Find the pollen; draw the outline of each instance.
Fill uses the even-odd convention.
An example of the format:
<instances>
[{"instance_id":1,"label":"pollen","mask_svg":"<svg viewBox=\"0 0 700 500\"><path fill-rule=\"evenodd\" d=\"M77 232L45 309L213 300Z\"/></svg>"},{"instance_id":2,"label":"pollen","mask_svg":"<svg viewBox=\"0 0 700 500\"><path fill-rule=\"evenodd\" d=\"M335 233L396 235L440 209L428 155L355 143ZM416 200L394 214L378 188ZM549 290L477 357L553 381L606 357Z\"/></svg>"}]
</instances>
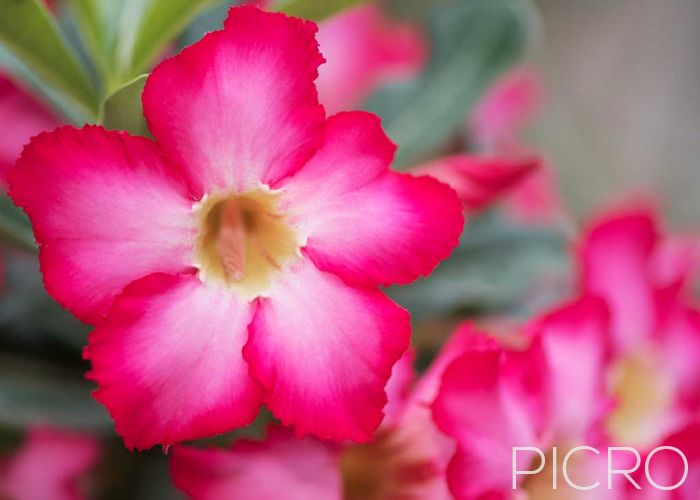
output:
<instances>
[{"instance_id":1,"label":"pollen","mask_svg":"<svg viewBox=\"0 0 700 500\"><path fill-rule=\"evenodd\" d=\"M266 188L242 193L221 193L205 197L194 209L199 229L195 246L195 265L199 270L200 279L206 283L228 286L249 298L265 294L274 276L299 256L300 245L295 231L278 207L278 194Z\"/></svg>"}]
</instances>

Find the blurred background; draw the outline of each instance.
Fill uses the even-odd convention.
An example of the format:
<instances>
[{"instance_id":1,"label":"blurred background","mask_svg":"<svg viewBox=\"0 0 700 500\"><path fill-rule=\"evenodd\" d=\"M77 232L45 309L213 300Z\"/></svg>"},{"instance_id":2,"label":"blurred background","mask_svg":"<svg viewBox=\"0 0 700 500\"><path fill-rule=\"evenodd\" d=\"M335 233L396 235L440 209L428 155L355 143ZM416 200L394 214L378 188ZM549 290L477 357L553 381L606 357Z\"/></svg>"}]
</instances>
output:
<instances>
[{"instance_id":1,"label":"blurred background","mask_svg":"<svg viewBox=\"0 0 700 500\"><path fill-rule=\"evenodd\" d=\"M390 137L399 145L395 169L431 168L429 163L454 154L497 154L510 157L537 156L544 164L535 178L490 190L478 185L479 203L465 206L470 221L457 251L429 278L389 293L413 313L418 367L426 367L454 325L466 318L499 318L507 322L527 317L566 295L573 279L568 254L578 223L610 202L628 194L655 199L676 228L695 231L700 213L699 185L700 131L700 3L694 0L538 0L383 0L378 2L279 0L256 4L319 21L321 48L329 63L319 82L321 97L330 110L364 108L379 114ZM198 40L206 31L219 28L232 1L58 0L44 6L37 0L0 0L0 155L0 167L5 174L29 136L62 123L97 123L146 135L139 99L145 76L159 60ZM0 452L11 465L47 446L54 454L78 445L86 449L84 462L70 473L81 495L88 498L177 498L167 474L167 458L161 449L129 454L123 447L106 412L92 400L81 351L90 329L57 306L44 292L30 225L5 195L0 200L0 237L3 277L0 290ZM228 443L242 435L257 435L271 416L263 414L255 425L217 440ZM27 438L38 430L59 429L59 434L39 433L36 442ZM75 433L88 441L70 444ZM504 140L498 134L509 127Z\"/></svg>"}]
</instances>

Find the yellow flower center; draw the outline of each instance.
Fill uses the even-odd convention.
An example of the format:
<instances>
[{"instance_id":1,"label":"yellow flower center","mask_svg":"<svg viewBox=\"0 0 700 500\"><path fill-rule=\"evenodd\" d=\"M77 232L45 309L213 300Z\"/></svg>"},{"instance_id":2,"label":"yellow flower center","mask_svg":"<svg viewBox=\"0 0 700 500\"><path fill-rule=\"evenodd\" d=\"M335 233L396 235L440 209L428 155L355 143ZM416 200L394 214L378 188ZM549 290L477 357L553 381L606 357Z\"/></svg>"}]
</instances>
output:
<instances>
[{"instance_id":1,"label":"yellow flower center","mask_svg":"<svg viewBox=\"0 0 700 500\"><path fill-rule=\"evenodd\" d=\"M278 193L263 188L243 193L218 193L206 196L194 208L199 230L195 246L195 265L203 282L231 287L248 299L265 294L274 275L299 256L300 243L296 233L278 208Z\"/></svg>"},{"instance_id":2,"label":"yellow flower center","mask_svg":"<svg viewBox=\"0 0 700 500\"><path fill-rule=\"evenodd\" d=\"M653 442L659 430L658 422L664 415L672 403L674 390L672 380L660 370L659 361L650 350L642 350L619 360L613 368L610 381L611 391L615 398L617 405L607 421L608 430L616 441L627 446L643 447Z\"/></svg>"}]
</instances>

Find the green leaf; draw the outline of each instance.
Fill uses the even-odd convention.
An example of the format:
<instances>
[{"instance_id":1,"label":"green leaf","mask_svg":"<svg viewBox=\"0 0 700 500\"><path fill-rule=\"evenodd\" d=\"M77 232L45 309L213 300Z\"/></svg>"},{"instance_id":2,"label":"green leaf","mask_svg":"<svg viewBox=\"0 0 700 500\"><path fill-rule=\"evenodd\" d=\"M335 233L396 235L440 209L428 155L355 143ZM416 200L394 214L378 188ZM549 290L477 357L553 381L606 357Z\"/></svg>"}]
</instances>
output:
<instances>
[{"instance_id":1,"label":"green leaf","mask_svg":"<svg viewBox=\"0 0 700 500\"><path fill-rule=\"evenodd\" d=\"M388 135L399 145L394 166L402 167L439 147L466 117L476 101L493 80L522 56L526 47L533 15L526 2L515 0L459 0L435 6L428 23L431 46L431 57L423 74L416 80L384 88L374 95L365 107L381 117Z\"/></svg>"},{"instance_id":2,"label":"green leaf","mask_svg":"<svg viewBox=\"0 0 700 500\"><path fill-rule=\"evenodd\" d=\"M283 12L291 16L299 17L312 20L318 22L339 12L345 9L365 2L365 0L277 0L270 9Z\"/></svg>"},{"instance_id":3,"label":"green leaf","mask_svg":"<svg viewBox=\"0 0 700 500\"><path fill-rule=\"evenodd\" d=\"M537 308L553 299L561 292L559 285L568 271L567 245L562 236L548 229L524 227L500 220L490 214L468 222L460 243L448 260L442 263L429 277L403 287L392 287L388 292L397 302L409 309L414 317L419 319L458 314L462 312L500 312L505 310ZM553 285L537 288L540 282ZM529 293L537 289L539 293Z\"/></svg>"},{"instance_id":4,"label":"green leaf","mask_svg":"<svg viewBox=\"0 0 700 500\"><path fill-rule=\"evenodd\" d=\"M0 195L0 239L4 243L26 251L36 252L37 250L31 225L28 219L22 210L14 205L10 199L5 195Z\"/></svg>"},{"instance_id":5,"label":"green leaf","mask_svg":"<svg viewBox=\"0 0 700 500\"><path fill-rule=\"evenodd\" d=\"M85 69L59 29L52 15L39 0L0 0L0 41L10 53L19 59L28 70L36 74L39 79L61 91L61 95L75 105L79 105L89 117L96 115L99 104L96 91Z\"/></svg>"},{"instance_id":6,"label":"green leaf","mask_svg":"<svg viewBox=\"0 0 700 500\"><path fill-rule=\"evenodd\" d=\"M84 380L81 371L65 369L34 361L13 359L6 356L0 359L2 366L0 370L0 425L17 428L40 425L49 425L86 431L109 431L112 427L112 423L107 412L90 396L94 385Z\"/></svg>"},{"instance_id":7,"label":"green leaf","mask_svg":"<svg viewBox=\"0 0 700 500\"><path fill-rule=\"evenodd\" d=\"M143 114L141 97L148 75L141 75L125 85L106 99L103 105L102 122L105 127L112 130L125 130L134 135L150 136L150 134Z\"/></svg>"},{"instance_id":8,"label":"green leaf","mask_svg":"<svg viewBox=\"0 0 700 500\"><path fill-rule=\"evenodd\" d=\"M138 27L129 59L125 76L130 79L147 70L150 63L165 49L166 45L182 32L190 21L206 7L212 4L212 0L151 0L150 6L145 12Z\"/></svg>"},{"instance_id":9,"label":"green leaf","mask_svg":"<svg viewBox=\"0 0 700 500\"><path fill-rule=\"evenodd\" d=\"M215 0L75 0L70 7L82 38L96 66L100 71L105 82L106 93L112 93L125 83L136 78L139 74L149 70L154 61L197 15Z\"/></svg>"}]
</instances>

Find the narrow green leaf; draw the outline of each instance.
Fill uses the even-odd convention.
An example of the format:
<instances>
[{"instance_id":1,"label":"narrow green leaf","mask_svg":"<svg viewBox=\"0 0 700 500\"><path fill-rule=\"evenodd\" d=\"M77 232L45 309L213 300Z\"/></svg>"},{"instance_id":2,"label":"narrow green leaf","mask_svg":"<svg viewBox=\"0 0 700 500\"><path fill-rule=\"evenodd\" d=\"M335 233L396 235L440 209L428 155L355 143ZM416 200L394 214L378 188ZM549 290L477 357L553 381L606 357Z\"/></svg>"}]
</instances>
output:
<instances>
[{"instance_id":1,"label":"narrow green leaf","mask_svg":"<svg viewBox=\"0 0 700 500\"><path fill-rule=\"evenodd\" d=\"M39 0L0 0L0 42L31 71L44 81L60 90L64 96L82 107L90 115L96 115L98 108L97 92L91 82L86 71L60 31L52 15Z\"/></svg>"},{"instance_id":2,"label":"narrow green leaf","mask_svg":"<svg viewBox=\"0 0 700 500\"><path fill-rule=\"evenodd\" d=\"M147 70L154 59L165 49L166 45L182 32L190 21L206 7L213 3L213 0L151 0L150 5L144 13L138 26L130 52L124 63L122 77L130 79Z\"/></svg>"},{"instance_id":3,"label":"narrow green leaf","mask_svg":"<svg viewBox=\"0 0 700 500\"><path fill-rule=\"evenodd\" d=\"M9 198L5 195L0 195L0 239L4 243L26 251L36 252L37 250L30 222L22 210L15 206Z\"/></svg>"},{"instance_id":4,"label":"narrow green leaf","mask_svg":"<svg viewBox=\"0 0 700 500\"><path fill-rule=\"evenodd\" d=\"M321 1L317 0L279 0L273 4L272 9L285 13L291 16L299 17L312 20L318 22L339 12L348 8L365 2L367 0L325 0Z\"/></svg>"},{"instance_id":5,"label":"narrow green leaf","mask_svg":"<svg viewBox=\"0 0 700 500\"><path fill-rule=\"evenodd\" d=\"M526 48L532 14L525 2L517 0L460 0L438 5L433 11L428 26L431 43L431 57L424 72L417 80L383 89L374 95L366 105L367 109L381 116L387 133L399 145L394 166L403 167L440 146L466 117L477 99L495 78L520 58Z\"/></svg>"},{"instance_id":6,"label":"narrow green leaf","mask_svg":"<svg viewBox=\"0 0 700 500\"><path fill-rule=\"evenodd\" d=\"M125 85L106 99L103 105L102 122L105 127L112 130L125 130L134 135L150 136L150 134L143 114L141 97L148 75L141 75Z\"/></svg>"}]
</instances>

